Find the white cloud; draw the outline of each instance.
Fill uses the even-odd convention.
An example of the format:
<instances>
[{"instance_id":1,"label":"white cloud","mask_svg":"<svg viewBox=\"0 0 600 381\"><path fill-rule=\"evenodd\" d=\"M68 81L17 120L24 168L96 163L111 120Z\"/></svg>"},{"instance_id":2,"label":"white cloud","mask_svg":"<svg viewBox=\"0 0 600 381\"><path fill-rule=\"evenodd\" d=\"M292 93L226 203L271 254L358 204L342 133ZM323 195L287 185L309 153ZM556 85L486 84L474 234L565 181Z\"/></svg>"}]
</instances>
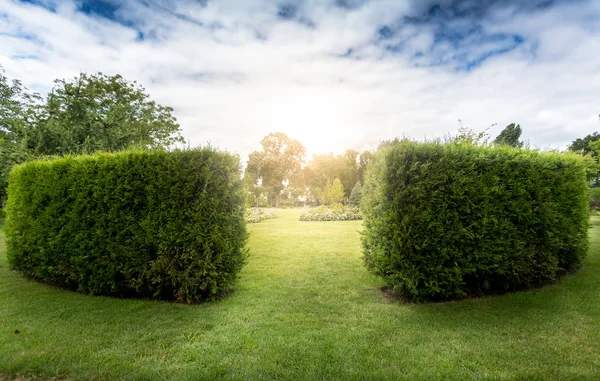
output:
<instances>
[{"instance_id":1,"label":"white cloud","mask_svg":"<svg viewBox=\"0 0 600 381\"><path fill-rule=\"evenodd\" d=\"M414 54L432 48L433 30L409 24L392 39L393 43L405 42L406 51L391 54L375 42L380 26L400 23L403 15L418 8L417 2L371 1L347 10L336 8L331 1L306 1L298 9L298 15L315 24L278 20L276 4L268 0L234 1L210 1L203 7L188 1L153 10L132 2L116 12L119 18L137 24L147 39L139 43L137 31L105 18L78 13L74 4L63 1L54 14L39 6L6 0L0 0L0 15L5 14L0 27L0 61L9 75L42 92L50 90L53 79L73 77L80 71L119 73L144 85L157 102L173 106L187 138L196 146L207 142L240 153L244 161L251 150L258 148L261 138L271 131L282 131L302 141L312 153L374 148L379 140L405 135L416 138L439 137L457 130L459 117L468 126L479 131L496 122L492 135L511 122L521 123L525 139L540 147L563 147L574 139L600 129L598 93L600 89L600 21L592 16L600 14L598 1L558 5L541 10L514 14L514 10L498 9L477 21L489 32L522 35L526 42L508 53L492 56L472 71L455 71L453 64L431 67L415 67ZM503 43L495 41L469 47L469 54L478 57ZM436 45L437 53L453 61L453 45L449 42L447 51ZM175 13L185 14L192 22L176 17ZM352 48L352 57L339 57Z\"/></svg>"}]
</instances>

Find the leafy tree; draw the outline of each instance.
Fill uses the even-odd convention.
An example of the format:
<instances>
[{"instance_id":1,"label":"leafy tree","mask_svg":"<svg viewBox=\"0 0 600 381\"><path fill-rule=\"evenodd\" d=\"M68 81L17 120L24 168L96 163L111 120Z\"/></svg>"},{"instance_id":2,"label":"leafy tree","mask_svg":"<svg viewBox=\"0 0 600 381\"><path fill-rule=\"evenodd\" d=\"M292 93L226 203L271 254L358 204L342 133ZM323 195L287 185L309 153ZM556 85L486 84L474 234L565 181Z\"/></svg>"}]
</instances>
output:
<instances>
[{"instance_id":1,"label":"leafy tree","mask_svg":"<svg viewBox=\"0 0 600 381\"><path fill-rule=\"evenodd\" d=\"M374 154L370 151L365 151L359 155L359 163L358 170L359 180L358 180L361 184L364 183L364 177L366 170L369 161L373 155Z\"/></svg>"},{"instance_id":2,"label":"leafy tree","mask_svg":"<svg viewBox=\"0 0 600 381\"><path fill-rule=\"evenodd\" d=\"M338 178L346 191L345 197L349 197L350 190L359 179L359 166L358 162L359 152L352 150L348 150L342 155L335 155L331 154L319 155L314 155L311 161L303 170L306 184L309 188L325 188L327 181L332 181L336 178Z\"/></svg>"},{"instance_id":3,"label":"leafy tree","mask_svg":"<svg viewBox=\"0 0 600 381\"><path fill-rule=\"evenodd\" d=\"M307 194L307 190L305 184L304 175L304 171L298 171L292 175L288 182L286 189L289 193L289 197L293 200L294 206L298 206L299 199L305 197Z\"/></svg>"},{"instance_id":4,"label":"leafy tree","mask_svg":"<svg viewBox=\"0 0 600 381\"><path fill-rule=\"evenodd\" d=\"M0 200L5 199L6 176L14 164L43 155L56 155L90 153L97 151L116 151L134 147L141 148L166 148L177 142L184 142L180 134L180 128L172 114L173 108L162 106L149 99L144 89L135 82L128 82L119 75L107 76L101 73L94 75L82 74L72 80L56 80L54 89L45 100L37 94L30 92L17 80L9 82L0 67Z\"/></svg>"},{"instance_id":5,"label":"leafy tree","mask_svg":"<svg viewBox=\"0 0 600 381\"><path fill-rule=\"evenodd\" d=\"M595 165L591 166L588 171L588 178L591 182L591 187L600 187L600 164L599 166L600 159L599 155L600 149L600 135L598 132L594 132L582 138L575 139L569 147L568 145L568 150L589 157Z\"/></svg>"},{"instance_id":6,"label":"leafy tree","mask_svg":"<svg viewBox=\"0 0 600 381\"><path fill-rule=\"evenodd\" d=\"M341 182L338 178L334 178L336 179L332 183L328 181L324 192L324 200L326 204L340 203L343 201L345 194L343 186Z\"/></svg>"},{"instance_id":7,"label":"leafy tree","mask_svg":"<svg viewBox=\"0 0 600 381\"><path fill-rule=\"evenodd\" d=\"M362 198L362 187L360 182L357 182L353 188L350 195L349 201L348 203L353 206L359 206Z\"/></svg>"},{"instance_id":8,"label":"leafy tree","mask_svg":"<svg viewBox=\"0 0 600 381\"><path fill-rule=\"evenodd\" d=\"M310 188L310 194L316 203L322 205L324 204L324 189L317 187L312 187L314 188Z\"/></svg>"},{"instance_id":9,"label":"leafy tree","mask_svg":"<svg viewBox=\"0 0 600 381\"><path fill-rule=\"evenodd\" d=\"M185 140L180 136L180 127L172 113L173 109L150 100L144 89L135 82L129 82L119 75L108 76L101 73L89 75L82 72L79 76L69 81L64 79L56 80L54 89L48 95L45 110L45 121L37 126L39 131L29 144L30 148L43 155L90 153L97 151L117 151L133 147L164 148Z\"/></svg>"},{"instance_id":10,"label":"leafy tree","mask_svg":"<svg viewBox=\"0 0 600 381\"><path fill-rule=\"evenodd\" d=\"M31 92L17 80L10 81L4 74L4 69L0 66L0 207L6 196L7 176L12 166L27 159L30 155L23 143L29 135L28 126L36 121L39 113L39 105L40 97L38 94Z\"/></svg>"},{"instance_id":11,"label":"leafy tree","mask_svg":"<svg viewBox=\"0 0 600 381\"><path fill-rule=\"evenodd\" d=\"M600 140L600 135L597 131L582 138L579 138L573 141L571 145L567 149L573 152L579 153L585 156L586 155L591 154L592 157L597 157L598 155L597 151L596 151L589 145L592 143Z\"/></svg>"},{"instance_id":12,"label":"leafy tree","mask_svg":"<svg viewBox=\"0 0 600 381\"><path fill-rule=\"evenodd\" d=\"M358 160L359 156L359 152L352 150L346 150L344 154L338 159L340 164L339 177L345 191L345 197L349 197L352 188L357 181L359 181Z\"/></svg>"},{"instance_id":13,"label":"leafy tree","mask_svg":"<svg viewBox=\"0 0 600 381\"><path fill-rule=\"evenodd\" d=\"M269 134L261 140L261 144L264 150L250 153L247 167L247 171L254 176L257 182L260 181L262 185L271 187L276 196L276 207L280 207L280 198L281 192L285 187L284 182L289 181L293 175L299 172L303 163L306 149L301 143L294 139L289 138L286 134L279 132Z\"/></svg>"},{"instance_id":14,"label":"leafy tree","mask_svg":"<svg viewBox=\"0 0 600 381\"><path fill-rule=\"evenodd\" d=\"M495 138L494 143L498 145L508 145L515 148L520 148L523 146L523 142L519 141L522 131L520 124L515 125L515 123L511 123L504 128L499 135Z\"/></svg>"}]
</instances>

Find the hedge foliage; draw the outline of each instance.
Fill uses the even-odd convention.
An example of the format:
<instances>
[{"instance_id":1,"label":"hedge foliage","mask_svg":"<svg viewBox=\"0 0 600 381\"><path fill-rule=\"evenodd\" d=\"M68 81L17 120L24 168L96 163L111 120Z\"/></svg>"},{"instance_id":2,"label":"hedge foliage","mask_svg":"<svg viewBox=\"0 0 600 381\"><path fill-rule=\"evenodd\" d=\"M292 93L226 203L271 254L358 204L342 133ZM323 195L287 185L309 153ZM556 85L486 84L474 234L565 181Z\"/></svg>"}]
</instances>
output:
<instances>
[{"instance_id":1,"label":"hedge foliage","mask_svg":"<svg viewBox=\"0 0 600 381\"><path fill-rule=\"evenodd\" d=\"M585 160L573 154L543 153L506 147L481 147L472 145L428 143L401 141L381 149L370 162L363 190L364 229L362 237L365 263L370 270L386 279L397 291L414 300L444 300L467 296L506 292L541 285L578 266L586 254L588 247L588 196Z\"/></svg>"},{"instance_id":2,"label":"hedge foliage","mask_svg":"<svg viewBox=\"0 0 600 381\"><path fill-rule=\"evenodd\" d=\"M315 208L310 208L303 211L300 216L299 221L343 221L360 220L363 218L359 208L353 206L338 204L333 204L329 206L322 206Z\"/></svg>"},{"instance_id":3,"label":"hedge foliage","mask_svg":"<svg viewBox=\"0 0 600 381\"><path fill-rule=\"evenodd\" d=\"M8 194L6 227L8 258L11 267L34 279L86 293L125 297L145 297L192 302L214 299L230 289L246 259L245 243L247 236L244 218L243 196L238 157L209 148L169 152L145 151L60 158L56 160L30 162L15 167L10 174Z\"/></svg>"}]
</instances>

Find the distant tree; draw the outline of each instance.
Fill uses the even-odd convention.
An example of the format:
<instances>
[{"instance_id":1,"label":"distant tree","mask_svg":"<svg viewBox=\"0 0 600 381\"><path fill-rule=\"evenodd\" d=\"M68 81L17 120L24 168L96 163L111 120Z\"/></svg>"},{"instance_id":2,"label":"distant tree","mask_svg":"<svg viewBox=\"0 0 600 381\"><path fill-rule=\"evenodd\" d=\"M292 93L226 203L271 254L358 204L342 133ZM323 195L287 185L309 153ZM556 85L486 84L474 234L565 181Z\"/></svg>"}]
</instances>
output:
<instances>
[{"instance_id":1,"label":"distant tree","mask_svg":"<svg viewBox=\"0 0 600 381\"><path fill-rule=\"evenodd\" d=\"M346 150L343 155L338 157L338 161L340 165L338 176L342 184L345 191L345 197L349 197L352 188L357 181L359 181L359 171L358 164L359 152L352 150Z\"/></svg>"},{"instance_id":2,"label":"distant tree","mask_svg":"<svg viewBox=\"0 0 600 381\"><path fill-rule=\"evenodd\" d=\"M304 171L298 171L292 175L288 182L286 189L289 193L290 198L294 201L294 206L298 206L298 203L301 198L305 198L307 195L307 190L305 184L304 175Z\"/></svg>"},{"instance_id":3,"label":"distant tree","mask_svg":"<svg viewBox=\"0 0 600 381\"><path fill-rule=\"evenodd\" d=\"M310 189L310 194L316 204L324 205L324 188L314 187Z\"/></svg>"},{"instance_id":4,"label":"distant tree","mask_svg":"<svg viewBox=\"0 0 600 381\"><path fill-rule=\"evenodd\" d=\"M349 200L349 205L356 206L360 206L360 202L362 198L362 187L360 182L357 182L353 188L350 195Z\"/></svg>"},{"instance_id":5,"label":"distant tree","mask_svg":"<svg viewBox=\"0 0 600 381\"><path fill-rule=\"evenodd\" d=\"M327 180L326 185L323 192L323 203L324 205L328 205L331 204L331 200L330 196L331 194L331 190L332 184L330 180Z\"/></svg>"},{"instance_id":6,"label":"distant tree","mask_svg":"<svg viewBox=\"0 0 600 381\"><path fill-rule=\"evenodd\" d=\"M600 135L597 131L582 138L579 138L575 140L568 146L568 150L585 155L591 154L594 158L598 156L598 153L591 148L590 143L592 143L600 140Z\"/></svg>"},{"instance_id":7,"label":"distant tree","mask_svg":"<svg viewBox=\"0 0 600 381\"><path fill-rule=\"evenodd\" d=\"M247 171L245 171L242 183L243 183L244 189L246 193L246 206L254 206L258 207L260 198L265 191L262 186L257 185L255 180L252 175Z\"/></svg>"},{"instance_id":8,"label":"distant tree","mask_svg":"<svg viewBox=\"0 0 600 381\"><path fill-rule=\"evenodd\" d=\"M359 155L359 166L358 168L359 180L358 180L361 184L364 183L364 177L369 161L373 154L371 151L365 151Z\"/></svg>"},{"instance_id":9,"label":"distant tree","mask_svg":"<svg viewBox=\"0 0 600 381\"><path fill-rule=\"evenodd\" d=\"M588 178L591 182L591 187L600 187L600 155L599 157L600 149L600 135L598 132L594 132L582 138L575 139L569 147L568 145L568 150L591 158L596 165L588 170Z\"/></svg>"},{"instance_id":10,"label":"distant tree","mask_svg":"<svg viewBox=\"0 0 600 381\"><path fill-rule=\"evenodd\" d=\"M325 189L324 196L325 203L328 204L340 203L344 200L345 194L343 186L341 182L338 178L334 178L336 179L332 183L328 181Z\"/></svg>"},{"instance_id":11,"label":"distant tree","mask_svg":"<svg viewBox=\"0 0 600 381\"><path fill-rule=\"evenodd\" d=\"M342 155L335 155L331 154L319 155L314 155L312 159L303 170L306 185L311 188L317 187L324 188L328 180L333 181L336 177L340 180L346 192L344 197L349 197L352 188L359 178L359 172L358 161L359 153L354 150L348 150Z\"/></svg>"},{"instance_id":12,"label":"distant tree","mask_svg":"<svg viewBox=\"0 0 600 381\"><path fill-rule=\"evenodd\" d=\"M256 181L260 181L262 185L271 187L275 195L276 203L276 207L280 208L280 198L282 190L285 188L284 182L288 181L300 170L303 163L306 149L301 143L294 139L289 138L286 134L278 132L269 134L261 140L261 144L264 150L252 152L249 156L247 170L253 177Z\"/></svg>"},{"instance_id":13,"label":"distant tree","mask_svg":"<svg viewBox=\"0 0 600 381\"><path fill-rule=\"evenodd\" d=\"M520 124L515 125L515 123L511 123L504 128L499 135L495 138L494 143L498 145L507 145L516 148L520 148L523 146L523 142L519 141L520 135L521 137L522 131Z\"/></svg>"}]
</instances>

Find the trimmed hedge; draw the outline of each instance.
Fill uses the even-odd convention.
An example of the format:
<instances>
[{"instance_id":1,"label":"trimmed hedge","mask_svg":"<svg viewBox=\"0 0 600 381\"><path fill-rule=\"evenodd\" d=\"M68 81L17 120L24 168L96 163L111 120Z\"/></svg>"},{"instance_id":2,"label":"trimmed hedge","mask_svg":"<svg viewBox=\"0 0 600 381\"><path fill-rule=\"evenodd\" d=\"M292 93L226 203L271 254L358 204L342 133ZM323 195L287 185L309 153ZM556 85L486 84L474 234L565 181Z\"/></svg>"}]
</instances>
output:
<instances>
[{"instance_id":1,"label":"trimmed hedge","mask_svg":"<svg viewBox=\"0 0 600 381\"><path fill-rule=\"evenodd\" d=\"M11 267L29 277L79 292L124 297L144 297L191 302L214 299L230 289L246 259L245 243L247 236L244 218L243 194L238 157L208 148L169 152L130 152L61 158L56 160L27 162L14 168L9 177L6 230L8 257Z\"/></svg>"},{"instance_id":2,"label":"trimmed hedge","mask_svg":"<svg viewBox=\"0 0 600 381\"><path fill-rule=\"evenodd\" d=\"M501 147L492 148L458 144L420 143L401 141L381 149L370 163L363 190L364 229L362 236L365 263L370 270L386 279L398 292L413 300L443 300L475 295L500 293L542 285L579 266L588 249L588 193L584 158L571 154L545 153Z\"/></svg>"}]
</instances>

